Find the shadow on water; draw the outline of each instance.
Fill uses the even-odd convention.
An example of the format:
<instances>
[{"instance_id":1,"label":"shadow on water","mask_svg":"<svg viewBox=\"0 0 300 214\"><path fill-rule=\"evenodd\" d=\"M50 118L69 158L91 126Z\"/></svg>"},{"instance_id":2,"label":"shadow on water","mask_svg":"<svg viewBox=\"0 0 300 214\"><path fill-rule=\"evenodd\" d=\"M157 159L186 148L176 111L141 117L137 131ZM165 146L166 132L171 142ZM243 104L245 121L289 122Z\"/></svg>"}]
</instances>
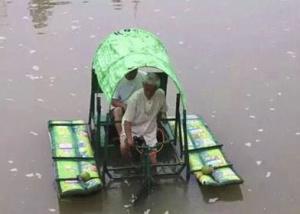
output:
<instances>
[{"instance_id":1,"label":"shadow on water","mask_svg":"<svg viewBox=\"0 0 300 214\"><path fill-rule=\"evenodd\" d=\"M200 189L203 196L203 200L207 203L209 203L209 200L213 198L218 198L218 200L223 201L242 201L243 199L243 195L241 190L240 185L229 185L231 186L217 187L211 187L201 186Z\"/></svg>"},{"instance_id":2,"label":"shadow on water","mask_svg":"<svg viewBox=\"0 0 300 214\"><path fill-rule=\"evenodd\" d=\"M55 6L62 5L66 5L72 3L69 1L62 1L44 0L31 0L28 5L28 7L30 14L32 17L32 21L34 28L38 29L43 28L48 26L48 18L53 15L53 11L52 11Z\"/></svg>"}]
</instances>

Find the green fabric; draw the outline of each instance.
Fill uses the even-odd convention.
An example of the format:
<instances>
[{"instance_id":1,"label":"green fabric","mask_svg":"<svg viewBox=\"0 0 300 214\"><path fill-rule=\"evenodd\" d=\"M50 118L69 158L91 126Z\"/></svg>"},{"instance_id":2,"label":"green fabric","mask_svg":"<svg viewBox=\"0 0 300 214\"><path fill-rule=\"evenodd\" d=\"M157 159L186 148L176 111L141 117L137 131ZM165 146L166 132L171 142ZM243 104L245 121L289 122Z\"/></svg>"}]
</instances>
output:
<instances>
[{"instance_id":1,"label":"green fabric","mask_svg":"<svg viewBox=\"0 0 300 214\"><path fill-rule=\"evenodd\" d=\"M97 77L98 83L109 102L110 102L117 86L119 82L124 76L127 73L134 68L149 67L153 67L159 69L167 74L174 82L183 99L182 98L184 104L187 102L182 88L172 67L165 48L156 36L149 32L139 29L124 29L119 31L112 33L98 48L93 59L93 64L92 66Z\"/></svg>"}]
</instances>

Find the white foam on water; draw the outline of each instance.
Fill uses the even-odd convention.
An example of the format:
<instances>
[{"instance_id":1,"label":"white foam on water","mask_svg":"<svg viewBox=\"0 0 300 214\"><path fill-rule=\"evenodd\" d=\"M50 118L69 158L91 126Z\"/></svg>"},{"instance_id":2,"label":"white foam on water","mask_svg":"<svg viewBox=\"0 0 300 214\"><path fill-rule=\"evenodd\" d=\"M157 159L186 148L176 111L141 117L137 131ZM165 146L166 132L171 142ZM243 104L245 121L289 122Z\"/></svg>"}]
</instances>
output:
<instances>
[{"instance_id":1,"label":"white foam on water","mask_svg":"<svg viewBox=\"0 0 300 214\"><path fill-rule=\"evenodd\" d=\"M56 209L52 208L49 208L48 211L51 212L56 212Z\"/></svg>"},{"instance_id":2,"label":"white foam on water","mask_svg":"<svg viewBox=\"0 0 300 214\"><path fill-rule=\"evenodd\" d=\"M259 69L256 67L254 67L253 70L256 71Z\"/></svg>"},{"instance_id":3,"label":"white foam on water","mask_svg":"<svg viewBox=\"0 0 300 214\"><path fill-rule=\"evenodd\" d=\"M169 17L172 19L176 19L176 16L173 15Z\"/></svg>"},{"instance_id":4,"label":"white foam on water","mask_svg":"<svg viewBox=\"0 0 300 214\"><path fill-rule=\"evenodd\" d=\"M19 47L23 47L24 45L21 43L18 44Z\"/></svg>"},{"instance_id":5,"label":"white foam on water","mask_svg":"<svg viewBox=\"0 0 300 214\"><path fill-rule=\"evenodd\" d=\"M246 190L249 192L252 192L252 189L250 188Z\"/></svg>"},{"instance_id":6,"label":"white foam on water","mask_svg":"<svg viewBox=\"0 0 300 214\"><path fill-rule=\"evenodd\" d=\"M208 203L214 203L220 199L217 197L213 198L210 198L208 201Z\"/></svg>"},{"instance_id":7,"label":"white foam on water","mask_svg":"<svg viewBox=\"0 0 300 214\"><path fill-rule=\"evenodd\" d=\"M169 214L169 211L167 210L163 213L165 214Z\"/></svg>"},{"instance_id":8,"label":"white foam on water","mask_svg":"<svg viewBox=\"0 0 300 214\"><path fill-rule=\"evenodd\" d=\"M71 96L74 97L76 96L76 93L70 93Z\"/></svg>"},{"instance_id":9,"label":"white foam on water","mask_svg":"<svg viewBox=\"0 0 300 214\"><path fill-rule=\"evenodd\" d=\"M269 178L271 176L271 172L269 171L268 171L265 176L267 178Z\"/></svg>"},{"instance_id":10,"label":"white foam on water","mask_svg":"<svg viewBox=\"0 0 300 214\"><path fill-rule=\"evenodd\" d=\"M73 70L76 71L79 69L76 67L74 67Z\"/></svg>"},{"instance_id":11,"label":"white foam on water","mask_svg":"<svg viewBox=\"0 0 300 214\"><path fill-rule=\"evenodd\" d=\"M23 16L22 19L25 20L29 20L29 17L27 16Z\"/></svg>"},{"instance_id":12,"label":"white foam on water","mask_svg":"<svg viewBox=\"0 0 300 214\"><path fill-rule=\"evenodd\" d=\"M294 133L298 136L300 136L300 132L298 132Z\"/></svg>"},{"instance_id":13,"label":"white foam on water","mask_svg":"<svg viewBox=\"0 0 300 214\"><path fill-rule=\"evenodd\" d=\"M19 170L16 168L12 168L11 167L10 172L17 172Z\"/></svg>"},{"instance_id":14,"label":"white foam on water","mask_svg":"<svg viewBox=\"0 0 300 214\"><path fill-rule=\"evenodd\" d=\"M33 131L28 132L32 135L37 136L38 136L38 133L37 133Z\"/></svg>"},{"instance_id":15,"label":"white foam on water","mask_svg":"<svg viewBox=\"0 0 300 214\"><path fill-rule=\"evenodd\" d=\"M90 16L90 17L87 18L91 21L95 19L94 18Z\"/></svg>"},{"instance_id":16,"label":"white foam on water","mask_svg":"<svg viewBox=\"0 0 300 214\"><path fill-rule=\"evenodd\" d=\"M252 95L249 93L246 94L247 97L251 97Z\"/></svg>"},{"instance_id":17,"label":"white foam on water","mask_svg":"<svg viewBox=\"0 0 300 214\"><path fill-rule=\"evenodd\" d=\"M161 10L157 8L153 10L156 14L157 13L161 11Z\"/></svg>"},{"instance_id":18,"label":"white foam on water","mask_svg":"<svg viewBox=\"0 0 300 214\"><path fill-rule=\"evenodd\" d=\"M255 142L261 142L261 140L260 139L256 139Z\"/></svg>"},{"instance_id":19,"label":"white foam on water","mask_svg":"<svg viewBox=\"0 0 300 214\"><path fill-rule=\"evenodd\" d=\"M247 111L251 108L248 107L243 108Z\"/></svg>"},{"instance_id":20,"label":"white foam on water","mask_svg":"<svg viewBox=\"0 0 300 214\"><path fill-rule=\"evenodd\" d=\"M250 147L252 147L252 143L251 142L247 142L246 141L245 146Z\"/></svg>"},{"instance_id":21,"label":"white foam on water","mask_svg":"<svg viewBox=\"0 0 300 214\"><path fill-rule=\"evenodd\" d=\"M13 164L15 162L12 160L8 160L9 165L10 164Z\"/></svg>"},{"instance_id":22,"label":"white foam on water","mask_svg":"<svg viewBox=\"0 0 300 214\"><path fill-rule=\"evenodd\" d=\"M249 115L249 118L254 119L257 117L254 115Z\"/></svg>"},{"instance_id":23,"label":"white foam on water","mask_svg":"<svg viewBox=\"0 0 300 214\"><path fill-rule=\"evenodd\" d=\"M6 37L4 36L0 36L0 40L6 40Z\"/></svg>"},{"instance_id":24,"label":"white foam on water","mask_svg":"<svg viewBox=\"0 0 300 214\"><path fill-rule=\"evenodd\" d=\"M128 186L130 186L130 184L126 178L124 181L124 183Z\"/></svg>"},{"instance_id":25,"label":"white foam on water","mask_svg":"<svg viewBox=\"0 0 300 214\"><path fill-rule=\"evenodd\" d=\"M256 130L259 132L263 132L264 131L261 127L261 129Z\"/></svg>"},{"instance_id":26,"label":"white foam on water","mask_svg":"<svg viewBox=\"0 0 300 214\"><path fill-rule=\"evenodd\" d=\"M277 94L278 96L282 96L282 92L278 92Z\"/></svg>"},{"instance_id":27,"label":"white foam on water","mask_svg":"<svg viewBox=\"0 0 300 214\"><path fill-rule=\"evenodd\" d=\"M96 35L93 34L88 37L92 39L96 38Z\"/></svg>"}]
</instances>

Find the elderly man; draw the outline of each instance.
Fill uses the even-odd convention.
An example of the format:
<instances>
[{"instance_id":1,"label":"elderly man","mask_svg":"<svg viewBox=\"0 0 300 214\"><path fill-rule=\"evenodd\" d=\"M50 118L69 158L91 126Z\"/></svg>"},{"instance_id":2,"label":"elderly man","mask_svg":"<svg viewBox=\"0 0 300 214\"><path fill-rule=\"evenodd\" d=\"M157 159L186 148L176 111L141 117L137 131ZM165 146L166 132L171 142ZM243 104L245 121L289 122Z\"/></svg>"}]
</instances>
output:
<instances>
[{"instance_id":1,"label":"elderly man","mask_svg":"<svg viewBox=\"0 0 300 214\"><path fill-rule=\"evenodd\" d=\"M142 88L143 76L139 71L138 73L138 69L134 69L125 75L125 78L122 79L119 84L113 97L112 102L113 109L112 110L115 122L116 121L121 121L127 106L127 102L131 95L137 90L141 88ZM115 126L119 136L120 136L122 128L121 123L115 123Z\"/></svg>"},{"instance_id":2,"label":"elderly man","mask_svg":"<svg viewBox=\"0 0 300 214\"><path fill-rule=\"evenodd\" d=\"M122 122L123 129L120 138L120 147L122 156L126 158L130 157L130 148L133 147L133 136L143 136L146 142L149 147L154 147L157 142L156 135L157 137L157 118L160 113L164 115L166 111L166 105L165 94L163 90L159 88L160 82L160 78L154 73L148 73L144 79L143 84L143 88L136 91L130 98L127 104L127 108L123 117ZM150 159L153 164L157 163L156 158L156 152L154 148L150 155Z\"/></svg>"}]
</instances>

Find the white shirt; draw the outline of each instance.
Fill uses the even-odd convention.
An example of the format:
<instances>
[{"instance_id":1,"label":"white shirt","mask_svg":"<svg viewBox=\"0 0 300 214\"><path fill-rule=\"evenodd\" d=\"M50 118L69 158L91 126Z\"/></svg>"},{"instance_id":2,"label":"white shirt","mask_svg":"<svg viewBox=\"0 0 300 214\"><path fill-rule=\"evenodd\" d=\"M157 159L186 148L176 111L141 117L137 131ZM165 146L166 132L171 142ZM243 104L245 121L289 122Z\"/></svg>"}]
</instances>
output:
<instances>
[{"instance_id":1,"label":"white shirt","mask_svg":"<svg viewBox=\"0 0 300 214\"><path fill-rule=\"evenodd\" d=\"M153 147L157 142L156 136L157 134L157 116L159 112L166 112L166 103L165 94L162 89L158 89L155 93L150 100L145 96L143 87L132 94L128 101L126 110L122 120L123 129L122 134L125 135L124 126L124 121L132 122L132 136L143 136L148 146Z\"/></svg>"},{"instance_id":2,"label":"white shirt","mask_svg":"<svg viewBox=\"0 0 300 214\"><path fill-rule=\"evenodd\" d=\"M143 84L143 79L144 75L139 72L138 72L136 76L133 80L129 80L124 77L119 83L114 94L113 99L116 99L121 101L127 103L127 101L134 92L139 89L142 88Z\"/></svg>"}]
</instances>

